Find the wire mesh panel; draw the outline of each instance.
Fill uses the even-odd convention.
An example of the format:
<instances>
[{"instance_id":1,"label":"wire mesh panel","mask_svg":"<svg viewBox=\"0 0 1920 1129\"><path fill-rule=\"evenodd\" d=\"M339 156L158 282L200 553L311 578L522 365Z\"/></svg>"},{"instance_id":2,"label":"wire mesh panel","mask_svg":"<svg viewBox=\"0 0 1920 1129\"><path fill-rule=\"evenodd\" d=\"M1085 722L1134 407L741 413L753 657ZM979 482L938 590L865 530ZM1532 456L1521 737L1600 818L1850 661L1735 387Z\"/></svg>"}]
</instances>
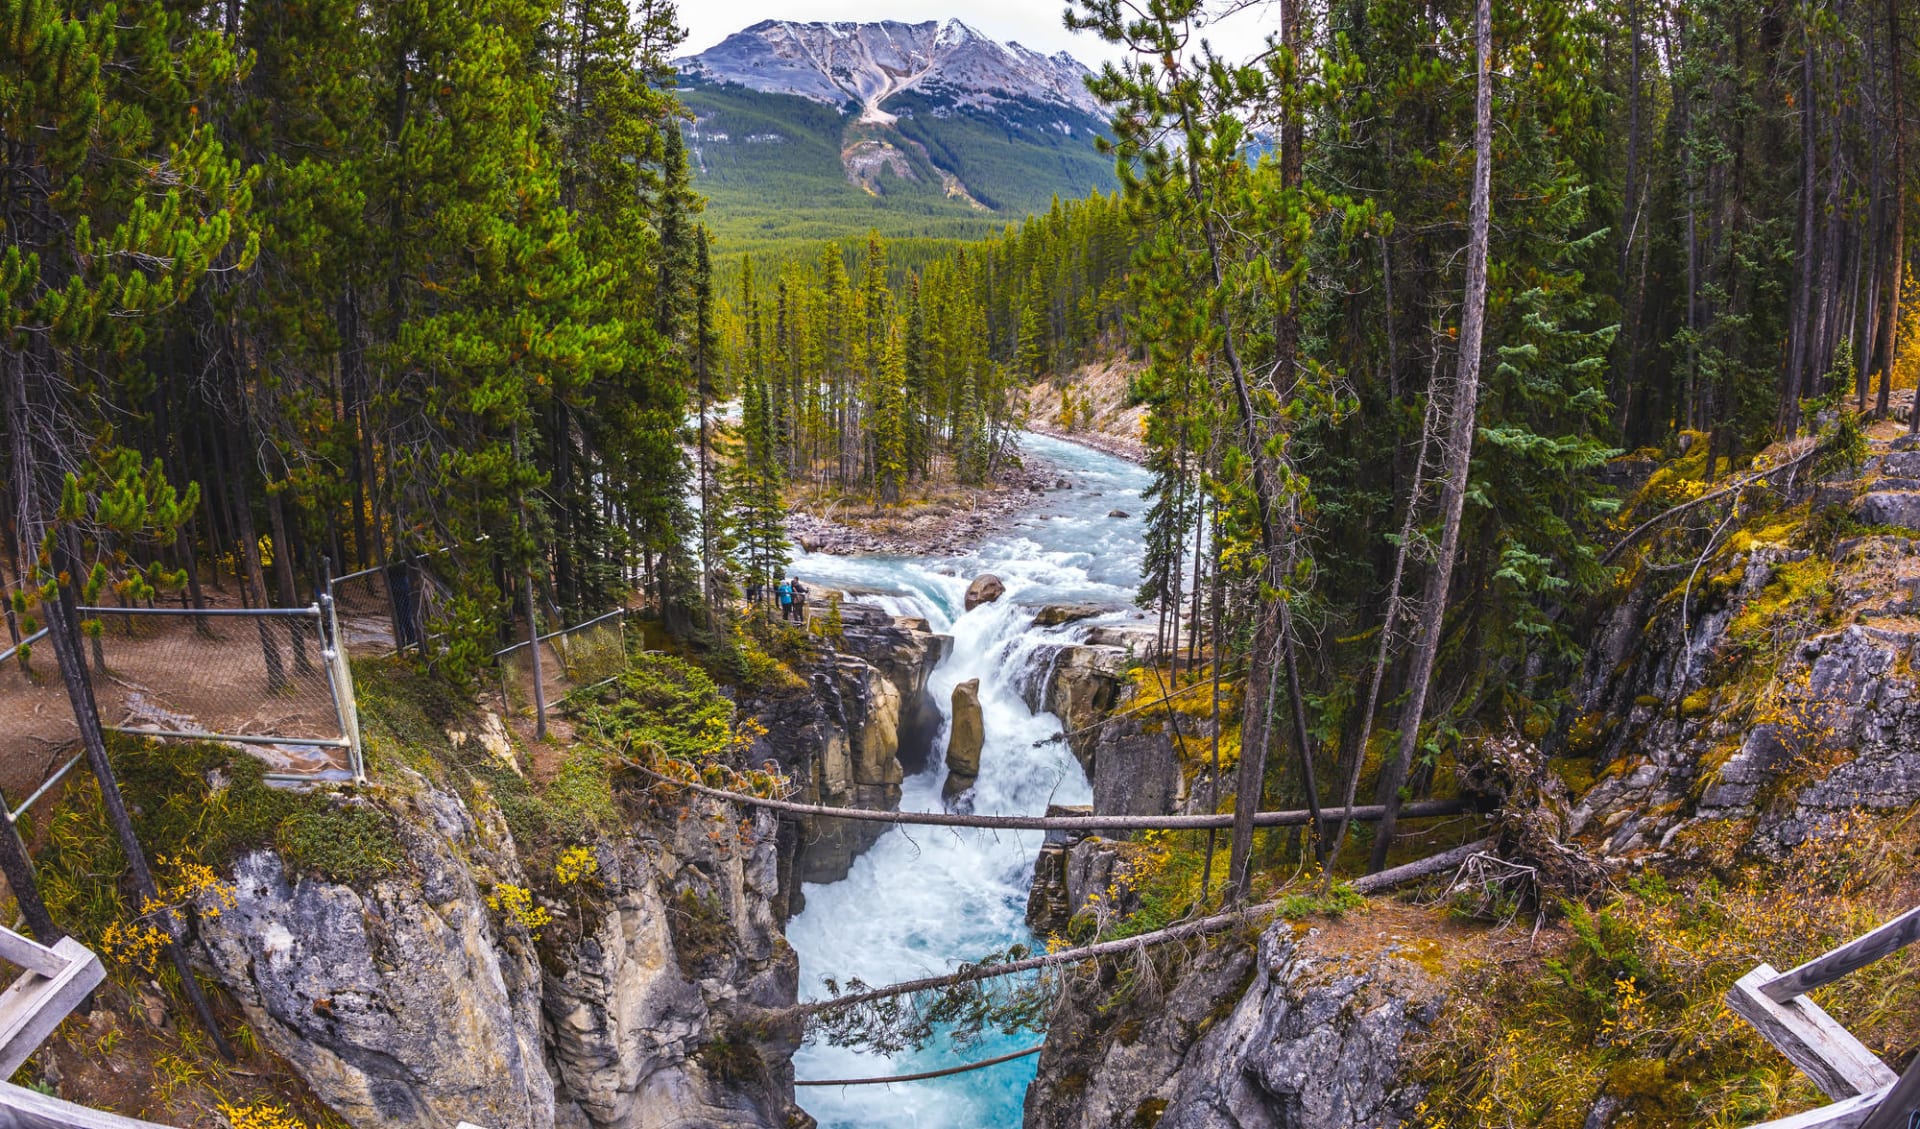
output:
<instances>
[{"instance_id":1,"label":"wire mesh panel","mask_svg":"<svg viewBox=\"0 0 1920 1129\"><path fill-rule=\"evenodd\" d=\"M588 622L540 637L541 683L548 706L555 705L574 692L598 685L618 675L626 665L626 648L623 611L614 611ZM532 648L525 642L495 653L502 672L503 697L509 712L531 714L535 708Z\"/></svg>"},{"instance_id":2,"label":"wire mesh panel","mask_svg":"<svg viewBox=\"0 0 1920 1129\"><path fill-rule=\"evenodd\" d=\"M9 807L16 810L67 762L77 744L78 730L51 645L41 631L27 637L25 646L17 649L0 633L0 793Z\"/></svg>"},{"instance_id":3,"label":"wire mesh panel","mask_svg":"<svg viewBox=\"0 0 1920 1129\"><path fill-rule=\"evenodd\" d=\"M566 680L572 689L581 689L602 683L619 675L626 665L626 651L623 612L614 612L565 631L555 640Z\"/></svg>"},{"instance_id":4,"label":"wire mesh panel","mask_svg":"<svg viewBox=\"0 0 1920 1129\"><path fill-rule=\"evenodd\" d=\"M446 562L444 554L418 556L386 566L364 570L334 579L329 586L340 622L342 643L350 656L365 657L387 655L397 651L435 647L431 626L452 592L433 567Z\"/></svg>"},{"instance_id":5,"label":"wire mesh panel","mask_svg":"<svg viewBox=\"0 0 1920 1129\"><path fill-rule=\"evenodd\" d=\"M81 613L100 626L86 640L86 660L103 724L126 732L230 740L249 744L273 772L306 777L351 774L343 721L318 609L210 610L86 608Z\"/></svg>"},{"instance_id":6,"label":"wire mesh panel","mask_svg":"<svg viewBox=\"0 0 1920 1129\"><path fill-rule=\"evenodd\" d=\"M391 654L398 649L391 592L385 568L374 568L333 579L331 590L340 627L340 639L348 654L359 658Z\"/></svg>"}]
</instances>

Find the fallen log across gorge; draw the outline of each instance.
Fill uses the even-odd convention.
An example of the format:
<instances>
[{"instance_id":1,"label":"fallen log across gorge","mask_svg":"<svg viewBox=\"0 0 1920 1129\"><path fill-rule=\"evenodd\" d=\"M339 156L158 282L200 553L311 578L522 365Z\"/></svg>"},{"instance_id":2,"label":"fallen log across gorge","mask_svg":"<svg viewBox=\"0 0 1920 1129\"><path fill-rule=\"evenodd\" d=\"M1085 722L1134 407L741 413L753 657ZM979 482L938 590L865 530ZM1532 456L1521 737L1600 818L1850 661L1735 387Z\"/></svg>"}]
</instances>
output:
<instances>
[{"instance_id":1,"label":"fallen log across gorge","mask_svg":"<svg viewBox=\"0 0 1920 1129\"><path fill-rule=\"evenodd\" d=\"M660 773L636 762L625 761L626 766L663 783L715 798L789 814L907 825L964 827L1006 830L1115 831L1168 830L1200 830L1232 827L1233 814L1163 815L1007 816L941 812L903 812L804 804L715 788ZM1467 800L1453 799L1403 804L1399 816L1403 819L1456 815L1477 810ZM1255 813L1253 820L1255 827L1303 826L1312 823L1312 813L1305 810L1281 810ZM1378 821L1386 807L1371 805L1344 809L1321 809L1321 820L1344 816L1359 821Z\"/></svg>"},{"instance_id":2,"label":"fallen log across gorge","mask_svg":"<svg viewBox=\"0 0 1920 1129\"><path fill-rule=\"evenodd\" d=\"M1043 1045L1037 1044L1022 1050L987 1059L937 1070L899 1075L861 1078L814 1080L794 1080L795 1087L824 1087L886 1084L934 1079L983 1069L1034 1055L1043 1050Z\"/></svg>"},{"instance_id":3,"label":"fallen log across gorge","mask_svg":"<svg viewBox=\"0 0 1920 1129\"><path fill-rule=\"evenodd\" d=\"M785 1010L785 1014L805 1016L870 1003L891 997L956 986L1102 957L1130 953L1150 945L1164 944L1224 930L1279 910L1284 903L1273 901L1180 923L1147 933L1058 951L1010 962L967 966L949 974L908 981L804 1003ZM1369 894L1455 869L1492 845L1492 839L1484 839L1420 860L1352 880L1348 887L1357 893Z\"/></svg>"}]
</instances>

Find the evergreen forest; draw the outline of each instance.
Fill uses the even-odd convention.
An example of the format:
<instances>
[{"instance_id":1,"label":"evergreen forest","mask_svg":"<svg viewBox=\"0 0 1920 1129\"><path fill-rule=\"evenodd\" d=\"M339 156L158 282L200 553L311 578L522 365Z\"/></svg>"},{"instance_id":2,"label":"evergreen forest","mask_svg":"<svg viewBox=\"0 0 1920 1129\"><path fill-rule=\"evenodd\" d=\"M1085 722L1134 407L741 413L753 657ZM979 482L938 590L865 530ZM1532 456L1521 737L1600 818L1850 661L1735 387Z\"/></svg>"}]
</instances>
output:
<instances>
[{"instance_id":1,"label":"evergreen forest","mask_svg":"<svg viewBox=\"0 0 1920 1129\"><path fill-rule=\"evenodd\" d=\"M1024 433L1077 431L1074 383L1092 369L1122 373L1146 473L1144 565L1134 606L1153 641L1127 656L1144 702L1212 684L1209 763L1223 859L1207 829L1197 901L1248 904L1292 867L1355 876L1388 868L1405 804L1545 788L1545 759L1523 771L1478 751L1510 737L1561 751L1597 724L1575 698L1598 649L1595 608L1654 576L1686 634L1744 575L1710 566L1755 486L1796 484L1919 443L1920 299L1911 246L1920 10L1908 0L1259 0L1278 30L1258 42L1217 32L1228 5L1200 0L1071 0L1064 22L1112 56L1087 82L1109 113L1101 136L997 138L985 124L902 115L917 178L863 191L842 168L847 109L683 81L671 63L686 37L671 0L0 0L0 594L20 670L45 626L57 670L78 687L107 627L79 608L305 608L340 573L422 566L438 586L421 644L370 697L490 692L503 646L619 608L638 621L648 677L622 674L634 697L686 677L716 789L777 788L744 764L730 709L767 690L772 660L838 662L842 604L814 635L772 627L767 600L799 556L794 511L836 508L889 518L996 492L1032 461ZM1888 529L1838 505L1801 515L1823 548ZM1687 642L1672 723L1710 713ZM788 135L777 147L701 151L701 129ZM1312 811L1306 836L1255 835L1261 808ZM1033 188L1039 168L1101 186L1073 200ZM938 190L943 170L996 193L973 207ZM1692 515L1685 546L1648 549L1675 514ZM562 846L565 809L536 811L546 846ZM1787 663L1782 632L1734 657ZM683 930L710 925L696 897L671 903ZM1377 825L1320 816L1375 804ZM486 776L512 804L531 784Z\"/></svg>"}]
</instances>

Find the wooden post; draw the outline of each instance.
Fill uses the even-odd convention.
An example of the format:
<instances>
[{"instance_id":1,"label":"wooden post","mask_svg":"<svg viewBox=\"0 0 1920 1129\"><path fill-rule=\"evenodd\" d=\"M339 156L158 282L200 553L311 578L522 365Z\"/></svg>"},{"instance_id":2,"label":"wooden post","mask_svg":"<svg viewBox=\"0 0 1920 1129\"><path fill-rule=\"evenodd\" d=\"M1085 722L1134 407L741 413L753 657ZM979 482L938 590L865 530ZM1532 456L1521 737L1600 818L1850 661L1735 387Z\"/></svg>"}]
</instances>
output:
<instances>
[{"instance_id":1,"label":"wooden post","mask_svg":"<svg viewBox=\"0 0 1920 1129\"><path fill-rule=\"evenodd\" d=\"M529 618L528 643L530 650L533 690L536 718L535 739L543 742L547 737L546 706L543 679L542 658L540 652L540 638L532 572L528 570L524 579L525 601Z\"/></svg>"}]
</instances>

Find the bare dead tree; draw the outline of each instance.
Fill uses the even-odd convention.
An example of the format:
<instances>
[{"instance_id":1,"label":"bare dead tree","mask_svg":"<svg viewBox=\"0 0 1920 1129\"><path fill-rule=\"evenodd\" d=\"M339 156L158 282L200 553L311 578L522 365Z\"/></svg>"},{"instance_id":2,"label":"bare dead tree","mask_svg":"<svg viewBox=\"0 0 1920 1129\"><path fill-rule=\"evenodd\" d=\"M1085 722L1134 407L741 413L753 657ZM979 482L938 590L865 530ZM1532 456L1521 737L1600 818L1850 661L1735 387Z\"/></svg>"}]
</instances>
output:
<instances>
[{"instance_id":1,"label":"bare dead tree","mask_svg":"<svg viewBox=\"0 0 1920 1129\"><path fill-rule=\"evenodd\" d=\"M1380 783L1380 801L1387 808L1375 838L1369 870L1376 873L1384 867L1402 800L1401 794L1417 745L1442 633L1468 483L1477 408L1487 289L1492 131L1491 50L1491 0L1479 0L1476 13L1477 75L1474 172L1471 190L1465 296L1463 303L1457 372L1447 411L1442 482L1442 533L1428 581L1409 679L1409 696L1402 713L1397 753L1389 763Z\"/></svg>"}]
</instances>

